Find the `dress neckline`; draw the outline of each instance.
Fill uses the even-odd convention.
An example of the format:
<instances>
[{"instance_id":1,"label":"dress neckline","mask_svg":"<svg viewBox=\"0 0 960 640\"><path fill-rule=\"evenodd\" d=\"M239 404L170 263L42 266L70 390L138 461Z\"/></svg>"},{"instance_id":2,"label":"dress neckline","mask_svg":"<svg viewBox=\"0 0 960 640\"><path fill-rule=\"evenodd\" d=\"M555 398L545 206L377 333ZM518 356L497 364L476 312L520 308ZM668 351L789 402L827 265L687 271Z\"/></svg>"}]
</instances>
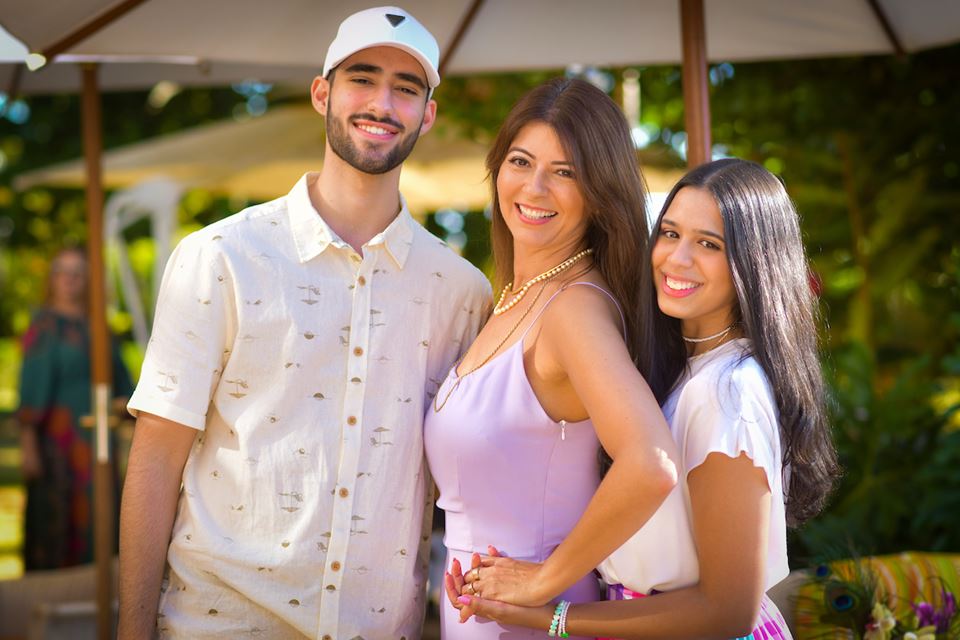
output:
<instances>
[{"instance_id":1,"label":"dress neckline","mask_svg":"<svg viewBox=\"0 0 960 640\"><path fill-rule=\"evenodd\" d=\"M517 340L492 357L483 365L471 371L463 377L457 370L463 361L457 363L450 371L450 375L456 380L460 380L464 377L471 376L485 370L512 350L519 344L523 343L526 336L526 333Z\"/></svg>"}]
</instances>

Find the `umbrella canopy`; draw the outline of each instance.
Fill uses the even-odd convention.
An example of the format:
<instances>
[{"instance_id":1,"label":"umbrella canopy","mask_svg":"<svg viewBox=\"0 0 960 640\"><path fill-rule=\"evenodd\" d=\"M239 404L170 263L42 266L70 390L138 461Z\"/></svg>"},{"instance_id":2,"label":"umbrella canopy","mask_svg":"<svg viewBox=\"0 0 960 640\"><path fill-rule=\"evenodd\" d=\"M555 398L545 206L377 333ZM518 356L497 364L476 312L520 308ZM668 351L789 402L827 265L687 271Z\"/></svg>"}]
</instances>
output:
<instances>
[{"instance_id":1,"label":"umbrella canopy","mask_svg":"<svg viewBox=\"0 0 960 640\"><path fill-rule=\"evenodd\" d=\"M185 185L255 200L267 200L286 193L301 174L319 169L324 145L324 120L308 105L274 107L263 116L241 121L230 120L200 126L108 151L104 156L104 183L109 188L127 187L157 176L171 178ZM490 197L484 164L487 146L463 138L440 120L436 128L419 140L411 156L403 165L400 185L412 212L420 214L448 207L463 210L477 210L485 207ZM79 159L19 175L15 180L15 188L24 189L43 184L82 187L86 179L83 162ZM651 191L668 191L681 175L681 170L645 166L643 170Z\"/></svg>"},{"instance_id":2,"label":"umbrella canopy","mask_svg":"<svg viewBox=\"0 0 960 640\"><path fill-rule=\"evenodd\" d=\"M360 7L352 0L232 0L226 2L183 0L75 0L67 3L50 0L0 0L0 23L33 52L68 55L64 60L128 60L128 64L104 72L101 82L104 89L144 87L161 79L207 84L256 77L268 81L307 82L318 71L340 20ZM445 56L446 73L460 74L490 71L560 68L573 63L603 66L680 63L682 56L678 0L601 0L589 3L566 0L406 0L402 4L435 34ZM760 0L711 0L704 5L707 58L716 61L743 61L915 51L960 40L960 4L954 0L807 0L800 2ZM25 93L75 89L76 77L58 79L55 69L25 74L20 83ZM9 66L0 77L0 91L10 82Z\"/></svg>"}]
</instances>

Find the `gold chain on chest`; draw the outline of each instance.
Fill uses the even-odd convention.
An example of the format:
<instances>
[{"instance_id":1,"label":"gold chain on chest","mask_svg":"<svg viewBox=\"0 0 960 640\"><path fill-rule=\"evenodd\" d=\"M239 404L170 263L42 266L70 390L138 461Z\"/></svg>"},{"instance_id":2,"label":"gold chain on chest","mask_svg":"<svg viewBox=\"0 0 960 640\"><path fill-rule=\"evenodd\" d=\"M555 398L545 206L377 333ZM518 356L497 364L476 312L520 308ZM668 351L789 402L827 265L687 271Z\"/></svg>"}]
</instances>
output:
<instances>
[{"instance_id":1,"label":"gold chain on chest","mask_svg":"<svg viewBox=\"0 0 960 640\"><path fill-rule=\"evenodd\" d=\"M530 305L527 308L493 351L488 355L476 366L461 375L458 375L454 383L438 406L438 398L440 395L440 388L434 397L433 402L434 413L438 413L444 407L454 392L459 386L462 379L478 370L490 361L500 350L528 316L537 303L546 287L546 282L544 281ZM462 361L466 354L466 351L454 364L449 371L445 379L449 378L451 372L456 374L456 369Z\"/></svg>"}]
</instances>

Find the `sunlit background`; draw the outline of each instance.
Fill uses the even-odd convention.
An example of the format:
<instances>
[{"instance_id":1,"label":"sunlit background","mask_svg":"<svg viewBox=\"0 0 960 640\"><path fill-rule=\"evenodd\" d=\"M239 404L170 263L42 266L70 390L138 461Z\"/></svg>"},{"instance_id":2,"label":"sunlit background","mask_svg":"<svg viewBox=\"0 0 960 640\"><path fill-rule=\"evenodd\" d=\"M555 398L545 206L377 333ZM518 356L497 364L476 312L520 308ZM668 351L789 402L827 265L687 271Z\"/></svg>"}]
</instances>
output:
<instances>
[{"instance_id":1,"label":"sunlit background","mask_svg":"<svg viewBox=\"0 0 960 640\"><path fill-rule=\"evenodd\" d=\"M827 513L791 539L792 558L812 558L851 542L864 553L917 549L960 550L960 439L956 409L960 399L960 104L960 47L952 46L903 57L871 57L759 63L720 63L709 67L715 157L738 156L756 160L781 177L798 206L824 316L824 362L831 388L837 437L846 475ZM179 185L172 241L250 204L282 194L306 168L319 166L323 122L316 116L316 137L305 136L302 124L289 125L290 147L281 144L284 118L312 118L303 89L249 82L222 89L190 89L164 81L148 91L106 94L103 99L107 186L115 196L157 166L174 175L194 175L194 152L171 150L164 145L194 144L224 161L219 174ZM441 118L405 171L405 192L424 225L489 274L491 269L483 153L513 102L528 89L557 74L580 75L608 92L625 110L651 194L650 215L656 215L665 193L683 171L687 146L678 66L619 68L574 67L547 72L446 78L437 93ZM82 244L85 236L78 98L65 96L10 99L0 92L0 464L0 579L19 576L23 500L16 431L9 414L17 407L18 342L41 298L48 259L61 245ZM138 339L136 306L149 326L159 250L147 215L120 229L107 256L110 275L109 325L123 340L123 357L134 376L140 369L143 338ZM253 136L240 149L209 147L273 124L258 144ZM453 177L463 180L442 207L432 200ZM136 289L120 284L123 268L132 274ZM259 152L276 151L267 168Z\"/></svg>"}]
</instances>

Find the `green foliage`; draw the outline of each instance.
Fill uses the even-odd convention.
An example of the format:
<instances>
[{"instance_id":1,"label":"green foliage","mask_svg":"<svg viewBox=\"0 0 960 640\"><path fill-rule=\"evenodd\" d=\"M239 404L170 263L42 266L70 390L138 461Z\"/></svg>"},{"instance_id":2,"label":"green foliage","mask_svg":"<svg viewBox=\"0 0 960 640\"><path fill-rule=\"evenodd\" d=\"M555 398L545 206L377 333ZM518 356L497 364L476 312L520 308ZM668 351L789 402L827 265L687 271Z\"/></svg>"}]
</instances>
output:
<instances>
[{"instance_id":1,"label":"green foliage","mask_svg":"<svg viewBox=\"0 0 960 640\"><path fill-rule=\"evenodd\" d=\"M11 413L16 409L19 401L18 392L18 385L20 366L20 351L18 341L12 338L0 338L0 415Z\"/></svg>"},{"instance_id":2,"label":"green foliage","mask_svg":"<svg viewBox=\"0 0 960 640\"><path fill-rule=\"evenodd\" d=\"M940 551L960 549L960 463L960 431L951 429L950 419L957 406L941 412L932 406L931 399L940 389L930 357L923 356L905 363L896 376L878 388L874 383L877 364L874 357L862 344L854 343L834 353L833 368L827 367L829 384L833 392L833 425L844 474L829 510L799 532L800 544L805 552L821 553L832 548L851 547L866 555L913 549Z\"/></svg>"},{"instance_id":3,"label":"green foliage","mask_svg":"<svg viewBox=\"0 0 960 640\"><path fill-rule=\"evenodd\" d=\"M856 549L862 554L877 554L913 549L953 552L960 548L960 428L955 427L960 407L953 394L943 392L956 381L960 359L960 314L954 313L942 332L954 349L938 361L928 354L900 361L895 373L885 377L878 374L877 356L857 342L835 351L831 365L826 368L833 395L833 420L836 441L845 473L827 512L799 532L795 552L821 554L837 548ZM960 252L954 252L952 302L960 301Z\"/></svg>"},{"instance_id":4,"label":"green foliage","mask_svg":"<svg viewBox=\"0 0 960 640\"><path fill-rule=\"evenodd\" d=\"M507 74L486 74L446 78L438 88L435 97L439 105L438 112L441 116L437 126L443 128L445 121L456 127L458 131L470 138L483 143L491 142L514 104L527 92L550 79L565 74L561 68L557 70ZM642 99L641 122L662 136L653 140L644 152L661 163L674 164L678 161L667 142L672 132L682 131L684 123L683 100L678 67L643 68L641 87ZM617 102L621 99L619 83L611 95ZM609 72L618 80L622 75L623 69L613 69Z\"/></svg>"},{"instance_id":5,"label":"green foliage","mask_svg":"<svg viewBox=\"0 0 960 640\"><path fill-rule=\"evenodd\" d=\"M547 80L560 75L561 71L514 74L490 74L445 78L434 95L438 105L438 114L443 118L454 122L467 137L485 143L490 142L515 102L527 92Z\"/></svg>"},{"instance_id":6,"label":"green foliage","mask_svg":"<svg viewBox=\"0 0 960 640\"><path fill-rule=\"evenodd\" d=\"M825 285L823 295L828 306L832 344L841 348L847 341L859 341L877 356L877 375L886 375L900 368L900 362L926 352L937 358L952 348L941 324L955 302L949 295L951 254L960 235L960 120L960 92L956 91L955 70L960 67L960 45L901 58L879 57L736 65L735 74L713 88L713 139L734 155L756 160L781 174L803 217L809 253Z\"/></svg>"}]
</instances>

